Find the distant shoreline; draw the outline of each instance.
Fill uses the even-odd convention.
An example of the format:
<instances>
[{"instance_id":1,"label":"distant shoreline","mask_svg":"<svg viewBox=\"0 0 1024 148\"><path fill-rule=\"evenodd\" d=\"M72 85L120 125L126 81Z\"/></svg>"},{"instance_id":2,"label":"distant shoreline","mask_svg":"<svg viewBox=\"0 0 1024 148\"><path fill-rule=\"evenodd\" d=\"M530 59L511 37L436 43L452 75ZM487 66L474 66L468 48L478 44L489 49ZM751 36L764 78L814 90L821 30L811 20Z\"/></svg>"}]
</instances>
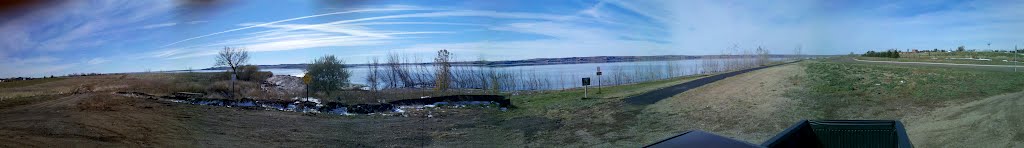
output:
<instances>
[{"instance_id":1,"label":"distant shoreline","mask_svg":"<svg viewBox=\"0 0 1024 148\"><path fill-rule=\"evenodd\" d=\"M742 57L742 55L704 55L700 56L680 55L660 55L656 56L602 56L580 57L550 58L539 58L520 60L492 61L471 61L453 62L452 66L469 66L492 67L504 67L525 66L548 65L573 64L600 63L634 62L647 61L660 61L685 60L707 58L735 58ZM262 69L305 69L307 64L278 64L276 65L255 65ZM796 55L768 55L772 58L784 58L797 57ZM368 66L371 64L346 64L345 67L361 67ZM199 70L225 70L229 67L212 67ZM428 65L433 63L401 63L401 65ZM810 57L833 56L835 55L800 55L800 57Z\"/></svg>"}]
</instances>

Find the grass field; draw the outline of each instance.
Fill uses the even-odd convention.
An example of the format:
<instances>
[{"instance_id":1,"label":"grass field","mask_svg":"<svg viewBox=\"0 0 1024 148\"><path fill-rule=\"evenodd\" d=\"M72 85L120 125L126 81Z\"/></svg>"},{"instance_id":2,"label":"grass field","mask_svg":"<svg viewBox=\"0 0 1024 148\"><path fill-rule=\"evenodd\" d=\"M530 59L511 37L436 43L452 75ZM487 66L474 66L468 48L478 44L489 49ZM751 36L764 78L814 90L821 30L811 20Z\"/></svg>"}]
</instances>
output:
<instances>
[{"instance_id":1,"label":"grass field","mask_svg":"<svg viewBox=\"0 0 1024 148\"><path fill-rule=\"evenodd\" d=\"M928 68L888 65L835 63L827 62L811 62L806 64L808 75L800 80L805 82L805 89L788 93L793 97L800 98L806 102L808 106L812 106L819 117L826 119L858 119L867 118L898 119L907 114L911 114L946 105L951 103L956 104L974 101L985 97L1024 90L1024 74L1007 72L975 71L958 69Z\"/></svg>"},{"instance_id":2,"label":"grass field","mask_svg":"<svg viewBox=\"0 0 1024 148\"><path fill-rule=\"evenodd\" d=\"M993 65L1019 65L1024 66L1024 63L1014 62L1006 62L999 60L986 61L974 60L950 59L941 59L919 58L903 58L905 57L897 58L891 58L869 57L855 57L860 60L881 61L886 61L909 62L919 62L942 63L965 64Z\"/></svg>"},{"instance_id":3,"label":"grass field","mask_svg":"<svg viewBox=\"0 0 1024 148\"><path fill-rule=\"evenodd\" d=\"M980 58L998 60L1012 60L1014 57L1014 53L1000 52L923 52L919 53L900 53L901 58L937 58L941 59L950 58ZM1020 55L1016 55L1018 59Z\"/></svg>"},{"instance_id":4,"label":"grass field","mask_svg":"<svg viewBox=\"0 0 1024 148\"><path fill-rule=\"evenodd\" d=\"M862 60L885 61L914 62L950 63L961 64L970 64L993 65L1024 65L1024 63L1018 62L1024 60L1024 55L1020 55L1013 53L989 52L926 52L922 53L900 53L900 58L861 57L856 57ZM960 59L955 59L957 58L991 59L988 61L982 60Z\"/></svg>"},{"instance_id":5,"label":"grass field","mask_svg":"<svg viewBox=\"0 0 1024 148\"><path fill-rule=\"evenodd\" d=\"M586 147L600 146L609 147L625 147L643 145L665 137L680 132L669 127L663 115L643 113L644 106L633 106L622 102L625 97L689 81L704 76L692 76L626 85L603 87L600 94L596 94L597 88L590 88L588 98L582 98L584 89L576 89L561 91L552 91L511 97L516 108L505 112L497 113L496 121L530 121L529 125L521 125L528 127L523 135L526 146L553 146L551 145Z\"/></svg>"}]
</instances>

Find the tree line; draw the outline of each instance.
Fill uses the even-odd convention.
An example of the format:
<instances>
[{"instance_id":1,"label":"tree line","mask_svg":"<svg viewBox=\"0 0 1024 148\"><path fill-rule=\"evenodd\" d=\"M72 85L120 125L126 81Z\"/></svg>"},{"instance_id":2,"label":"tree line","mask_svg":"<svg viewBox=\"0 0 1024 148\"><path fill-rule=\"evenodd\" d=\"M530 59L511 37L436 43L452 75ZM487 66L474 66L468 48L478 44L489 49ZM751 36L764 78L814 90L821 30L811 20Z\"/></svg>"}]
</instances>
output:
<instances>
[{"instance_id":1,"label":"tree line","mask_svg":"<svg viewBox=\"0 0 1024 148\"><path fill-rule=\"evenodd\" d=\"M891 49L889 50L881 52L869 51L862 55L864 57L877 57L896 58L900 58L899 51L895 49Z\"/></svg>"}]
</instances>

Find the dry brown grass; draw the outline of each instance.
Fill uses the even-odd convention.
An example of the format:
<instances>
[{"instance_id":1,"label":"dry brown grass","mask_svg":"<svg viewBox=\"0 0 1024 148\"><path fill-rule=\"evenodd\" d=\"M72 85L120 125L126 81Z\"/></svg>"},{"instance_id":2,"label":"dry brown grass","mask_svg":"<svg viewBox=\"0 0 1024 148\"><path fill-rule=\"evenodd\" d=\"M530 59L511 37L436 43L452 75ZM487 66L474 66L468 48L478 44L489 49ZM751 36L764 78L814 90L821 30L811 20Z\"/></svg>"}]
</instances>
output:
<instances>
[{"instance_id":1,"label":"dry brown grass","mask_svg":"<svg viewBox=\"0 0 1024 148\"><path fill-rule=\"evenodd\" d=\"M678 130L703 130L753 143L760 143L774 135L800 119L810 117L809 114L799 112L799 101L784 96L784 92L790 89L799 89L798 82L788 78L804 74L804 67L797 64L790 64L751 72L724 79L683 93L650 106L644 111L668 115L668 123L677 123L672 127Z\"/></svg>"},{"instance_id":2,"label":"dry brown grass","mask_svg":"<svg viewBox=\"0 0 1024 148\"><path fill-rule=\"evenodd\" d=\"M960 105L954 105L938 109L921 116L913 117L905 121L908 134L915 145L922 147L1014 147L1024 145L1024 113L1024 108L1020 107L1024 104L1024 92L1018 92L991 97Z\"/></svg>"}]
</instances>

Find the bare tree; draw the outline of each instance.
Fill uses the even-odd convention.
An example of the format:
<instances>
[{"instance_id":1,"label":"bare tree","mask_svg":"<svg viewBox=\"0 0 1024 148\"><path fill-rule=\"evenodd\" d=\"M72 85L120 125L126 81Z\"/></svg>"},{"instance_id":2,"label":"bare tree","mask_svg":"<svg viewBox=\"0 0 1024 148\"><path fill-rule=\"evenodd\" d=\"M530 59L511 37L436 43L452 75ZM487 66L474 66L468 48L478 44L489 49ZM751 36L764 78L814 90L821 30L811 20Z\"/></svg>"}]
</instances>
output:
<instances>
[{"instance_id":1,"label":"bare tree","mask_svg":"<svg viewBox=\"0 0 1024 148\"><path fill-rule=\"evenodd\" d=\"M796 45L798 46L794 49L794 55L795 55L797 59L802 59L802 55L801 57L802 51L802 47L804 46L800 45Z\"/></svg>"},{"instance_id":2,"label":"bare tree","mask_svg":"<svg viewBox=\"0 0 1024 148\"><path fill-rule=\"evenodd\" d=\"M225 47L222 51L221 50L215 60L216 61L215 66L226 66L231 69L230 73L232 74L231 88L231 92L227 97L234 98L235 89L234 82L234 78L237 74L241 66L246 64L249 59L247 50L243 48L237 48Z\"/></svg>"},{"instance_id":3,"label":"bare tree","mask_svg":"<svg viewBox=\"0 0 1024 148\"><path fill-rule=\"evenodd\" d=\"M371 91L375 91L379 89L378 88L380 80L380 74L379 70L380 64L378 57L374 57L372 58L368 68L368 73L366 79L368 84Z\"/></svg>"},{"instance_id":4,"label":"bare tree","mask_svg":"<svg viewBox=\"0 0 1024 148\"><path fill-rule=\"evenodd\" d=\"M387 72L388 74L383 81L387 84L388 88L397 88L401 87L406 88L411 88L416 85L412 76L409 69L411 67L403 65L403 63L409 63L408 58L400 55L396 53L388 53L385 65L388 70Z\"/></svg>"},{"instance_id":5,"label":"bare tree","mask_svg":"<svg viewBox=\"0 0 1024 148\"><path fill-rule=\"evenodd\" d=\"M221 50L216 58L215 66L226 66L230 68L232 74L237 74L237 72L241 66L246 64L249 59L248 52L245 48L237 48L225 47Z\"/></svg>"},{"instance_id":6,"label":"bare tree","mask_svg":"<svg viewBox=\"0 0 1024 148\"><path fill-rule=\"evenodd\" d=\"M452 81L451 72L450 53L446 50L440 50L435 58L434 62L436 70L436 89L440 91L448 90Z\"/></svg>"},{"instance_id":7,"label":"bare tree","mask_svg":"<svg viewBox=\"0 0 1024 148\"><path fill-rule=\"evenodd\" d=\"M760 46L756 49L757 59L757 65L753 65L756 66L763 66L768 64L769 62L769 50Z\"/></svg>"}]
</instances>

